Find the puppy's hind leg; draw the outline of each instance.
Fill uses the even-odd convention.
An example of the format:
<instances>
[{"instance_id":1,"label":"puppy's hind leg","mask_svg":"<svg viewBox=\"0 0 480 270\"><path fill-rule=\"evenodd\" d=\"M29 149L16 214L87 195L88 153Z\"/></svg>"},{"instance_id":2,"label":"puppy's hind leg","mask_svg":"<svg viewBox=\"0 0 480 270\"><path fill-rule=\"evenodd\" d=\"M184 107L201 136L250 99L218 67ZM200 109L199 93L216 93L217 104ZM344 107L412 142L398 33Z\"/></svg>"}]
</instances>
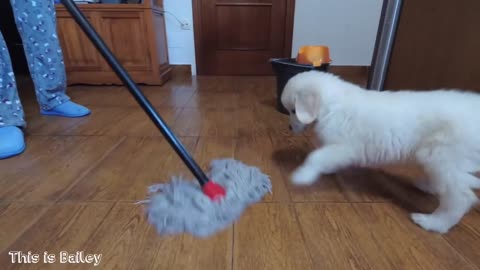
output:
<instances>
[{"instance_id":1,"label":"puppy's hind leg","mask_svg":"<svg viewBox=\"0 0 480 270\"><path fill-rule=\"evenodd\" d=\"M322 148L316 150L310 153L303 164L292 173L292 183L299 185L308 185L313 183L319 177L323 174L333 173L339 169L351 165L354 159L354 153L352 149L347 146L341 145L327 145Z\"/></svg>"},{"instance_id":2,"label":"puppy's hind leg","mask_svg":"<svg viewBox=\"0 0 480 270\"><path fill-rule=\"evenodd\" d=\"M478 199L467 182L471 176L468 173L460 172L443 168L440 163L438 167L431 169L431 186L430 186L432 193L437 194L439 198L439 206L433 213L429 214L414 213L410 216L414 222L426 230L441 233L446 233L461 220L464 215L468 212Z\"/></svg>"}]
</instances>

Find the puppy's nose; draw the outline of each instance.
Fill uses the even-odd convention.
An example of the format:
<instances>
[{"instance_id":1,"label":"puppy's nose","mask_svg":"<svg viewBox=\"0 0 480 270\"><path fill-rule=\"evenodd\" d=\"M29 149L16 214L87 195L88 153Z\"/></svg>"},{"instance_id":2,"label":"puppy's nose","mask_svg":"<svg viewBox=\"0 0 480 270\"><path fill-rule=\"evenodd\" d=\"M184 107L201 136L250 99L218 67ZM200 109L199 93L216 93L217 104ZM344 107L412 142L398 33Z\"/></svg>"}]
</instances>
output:
<instances>
[{"instance_id":1,"label":"puppy's nose","mask_svg":"<svg viewBox=\"0 0 480 270\"><path fill-rule=\"evenodd\" d=\"M290 124L289 126L289 130L292 130L292 126Z\"/></svg>"}]
</instances>

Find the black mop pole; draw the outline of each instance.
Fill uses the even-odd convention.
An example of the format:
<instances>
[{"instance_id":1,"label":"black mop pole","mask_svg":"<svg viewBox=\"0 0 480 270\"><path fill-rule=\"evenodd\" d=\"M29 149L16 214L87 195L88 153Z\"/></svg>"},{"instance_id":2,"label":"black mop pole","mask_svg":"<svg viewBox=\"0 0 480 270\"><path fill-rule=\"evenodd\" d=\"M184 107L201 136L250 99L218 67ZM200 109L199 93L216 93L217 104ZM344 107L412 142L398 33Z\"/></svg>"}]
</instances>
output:
<instances>
[{"instance_id":1,"label":"black mop pole","mask_svg":"<svg viewBox=\"0 0 480 270\"><path fill-rule=\"evenodd\" d=\"M91 41L109 64L116 74L126 86L132 95L154 123L186 165L197 179L202 187L209 181L209 179L175 136L161 117L141 91L124 68L119 62L98 34L75 4L73 0L61 0L62 3Z\"/></svg>"}]
</instances>

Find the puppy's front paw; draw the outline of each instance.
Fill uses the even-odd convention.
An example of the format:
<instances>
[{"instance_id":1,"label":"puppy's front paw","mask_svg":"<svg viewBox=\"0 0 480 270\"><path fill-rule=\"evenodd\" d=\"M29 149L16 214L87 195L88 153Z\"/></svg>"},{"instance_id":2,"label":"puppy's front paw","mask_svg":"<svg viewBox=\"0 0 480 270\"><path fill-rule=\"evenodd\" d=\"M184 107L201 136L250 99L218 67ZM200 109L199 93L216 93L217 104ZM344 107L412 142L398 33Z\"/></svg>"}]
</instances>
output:
<instances>
[{"instance_id":1,"label":"puppy's front paw","mask_svg":"<svg viewBox=\"0 0 480 270\"><path fill-rule=\"evenodd\" d=\"M318 176L316 172L315 171L305 167L301 167L296 170L293 173L291 177L292 182L296 185L310 185L315 182Z\"/></svg>"},{"instance_id":2,"label":"puppy's front paw","mask_svg":"<svg viewBox=\"0 0 480 270\"><path fill-rule=\"evenodd\" d=\"M437 216L430 214L413 213L412 215L411 213L411 219L418 225L424 229L428 231L431 231L443 234L448 232L450 228L450 226L444 220Z\"/></svg>"}]
</instances>

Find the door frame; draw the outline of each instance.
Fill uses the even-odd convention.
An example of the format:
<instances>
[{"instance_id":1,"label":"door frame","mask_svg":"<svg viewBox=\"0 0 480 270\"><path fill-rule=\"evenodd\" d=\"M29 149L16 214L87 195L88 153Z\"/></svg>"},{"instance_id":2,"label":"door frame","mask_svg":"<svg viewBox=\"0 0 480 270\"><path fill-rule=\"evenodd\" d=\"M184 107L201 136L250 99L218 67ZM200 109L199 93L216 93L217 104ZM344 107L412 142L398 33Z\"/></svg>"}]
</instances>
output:
<instances>
[{"instance_id":1,"label":"door frame","mask_svg":"<svg viewBox=\"0 0 480 270\"><path fill-rule=\"evenodd\" d=\"M194 38L196 69L196 75L205 75L200 72L199 67L199 52L201 52L200 41L202 37L201 29L200 25L201 25L201 0L192 0L193 22ZM284 48L283 57L290 57L292 52L293 40L294 19L295 11L295 6L296 0L286 0L287 4L286 9L286 18L285 33Z\"/></svg>"}]
</instances>

